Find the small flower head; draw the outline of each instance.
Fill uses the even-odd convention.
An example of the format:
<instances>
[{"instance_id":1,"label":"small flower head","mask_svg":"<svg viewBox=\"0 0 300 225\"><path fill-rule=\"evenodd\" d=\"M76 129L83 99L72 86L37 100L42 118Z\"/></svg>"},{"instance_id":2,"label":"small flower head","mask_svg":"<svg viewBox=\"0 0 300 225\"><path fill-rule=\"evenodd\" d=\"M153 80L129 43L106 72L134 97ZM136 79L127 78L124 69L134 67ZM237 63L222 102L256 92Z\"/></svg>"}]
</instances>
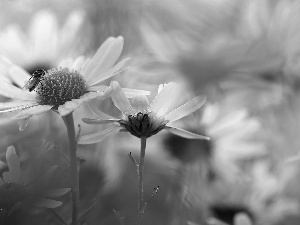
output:
<instances>
[{"instance_id":1,"label":"small flower head","mask_svg":"<svg viewBox=\"0 0 300 225\"><path fill-rule=\"evenodd\" d=\"M115 126L94 134L83 136L79 139L79 143L83 144L87 144L99 142L110 134L122 131L126 131L139 138L144 137L148 138L164 129L165 129L177 135L191 139L209 139L209 138L180 129L172 126L171 123L188 115L200 108L205 103L205 97L198 96L185 104L170 112L169 113L169 108L177 98L174 95L176 90L175 87L175 83L170 83L164 86L160 86L158 95L155 98L150 104L145 96L137 96L132 99L132 103L126 98L121 88L117 82L111 82L112 93L111 96L116 107L125 115L125 119L117 119L98 111L98 115L103 119L93 119L83 118L83 122L90 124L104 124L111 123Z\"/></svg>"},{"instance_id":2,"label":"small flower head","mask_svg":"<svg viewBox=\"0 0 300 225\"><path fill-rule=\"evenodd\" d=\"M127 117L123 120L118 121L120 125L133 135L139 138L144 137L150 137L165 128L165 126L168 122L162 117L158 117L155 113L151 111L148 100L146 96L141 96L141 95L133 98L131 104L131 112L126 112L125 116Z\"/></svg>"},{"instance_id":3,"label":"small flower head","mask_svg":"<svg viewBox=\"0 0 300 225\"><path fill-rule=\"evenodd\" d=\"M120 120L119 122L121 126L122 126L129 132L133 135L139 138L144 137L149 137L156 134L160 131L165 128L165 127L168 122L162 118L157 118L155 114L152 112L147 113L139 112L133 115L129 115L126 120Z\"/></svg>"},{"instance_id":4,"label":"small flower head","mask_svg":"<svg viewBox=\"0 0 300 225\"><path fill-rule=\"evenodd\" d=\"M59 106L64 105L65 103L74 99L78 99L86 93L87 93L87 85L85 80L81 74L76 71L72 71L67 68L62 68L56 69L57 68L48 70L39 83L36 88L36 102L40 105L51 105L57 110Z\"/></svg>"}]
</instances>

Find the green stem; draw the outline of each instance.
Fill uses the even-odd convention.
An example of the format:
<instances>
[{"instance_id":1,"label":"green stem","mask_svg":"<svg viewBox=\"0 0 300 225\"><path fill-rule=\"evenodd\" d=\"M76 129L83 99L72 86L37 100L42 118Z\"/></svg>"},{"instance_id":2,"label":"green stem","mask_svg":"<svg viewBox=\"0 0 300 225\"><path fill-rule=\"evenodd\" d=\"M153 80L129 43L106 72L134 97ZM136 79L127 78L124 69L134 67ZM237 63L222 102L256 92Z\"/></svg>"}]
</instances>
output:
<instances>
[{"instance_id":1,"label":"green stem","mask_svg":"<svg viewBox=\"0 0 300 225\"><path fill-rule=\"evenodd\" d=\"M143 193L143 177L144 163L145 157L146 141L146 137L141 137L141 143L140 160L137 168L138 176L138 212L137 225L140 225L142 216L144 213Z\"/></svg>"},{"instance_id":2,"label":"green stem","mask_svg":"<svg viewBox=\"0 0 300 225\"><path fill-rule=\"evenodd\" d=\"M77 159L76 155L77 147L77 143L76 139L74 123L73 114L71 113L63 117L63 119L65 124L67 128L69 143L70 164L71 182L72 203L72 225L77 225L78 217L79 194L79 173L77 167Z\"/></svg>"}]
</instances>

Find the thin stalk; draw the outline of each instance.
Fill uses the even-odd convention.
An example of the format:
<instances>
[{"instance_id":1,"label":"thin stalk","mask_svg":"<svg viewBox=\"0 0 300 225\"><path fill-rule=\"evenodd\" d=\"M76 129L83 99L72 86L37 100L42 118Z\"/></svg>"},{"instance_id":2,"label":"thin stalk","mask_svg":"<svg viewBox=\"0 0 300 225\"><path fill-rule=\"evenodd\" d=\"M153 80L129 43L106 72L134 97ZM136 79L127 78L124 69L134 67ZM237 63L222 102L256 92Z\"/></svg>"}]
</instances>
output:
<instances>
[{"instance_id":1,"label":"thin stalk","mask_svg":"<svg viewBox=\"0 0 300 225\"><path fill-rule=\"evenodd\" d=\"M72 203L72 225L77 225L78 219L78 215L79 195L79 175L77 167L77 159L76 155L77 147L77 143L76 139L74 123L73 114L71 113L67 115L62 117L67 128L69 143L70 164L71 185Z\"/></svg>"},{"instance_id":2,"label":"thin stalk","mask_svg":"<svg viewBox=\"0 0 300 225\"><path fill-rule=\"evenodd\" d=\"M143 193L143 179L144 163L145 157L146 141L146 137L141 137L141 147L139 163L137 168L138 178L138 210L137 225L140 225L142 216L144 213Z\"/></svg>"}]
</instances>

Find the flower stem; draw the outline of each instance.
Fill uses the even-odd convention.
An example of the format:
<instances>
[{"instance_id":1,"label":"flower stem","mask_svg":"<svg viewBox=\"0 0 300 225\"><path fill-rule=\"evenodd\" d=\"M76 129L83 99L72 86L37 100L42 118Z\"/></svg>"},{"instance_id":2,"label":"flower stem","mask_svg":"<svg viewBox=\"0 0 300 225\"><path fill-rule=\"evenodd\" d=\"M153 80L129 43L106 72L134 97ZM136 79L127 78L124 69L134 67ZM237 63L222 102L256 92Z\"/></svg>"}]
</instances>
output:
<instances>
[{"instance_id":1,"label":"flower stem","mask_svg":"<svg viewBox=\"0 0 300 225\"><path fill-rule=\"evenodd\" d=\"M76 155L77 147L77 143L76 139L74 123L73 114L71 113L63 117L63 119L65 124L67 128L69 143L70 164L71 182L72 203L72 225L77 225L78 217L79 194L79 175L77 167L77 159Z\"/></svg>"},{"instance_id":2,"label":"flower stem","mask_svg":"<svg viewBox=\"0 0 300 225\"><path fill-rule=\"evenodd\" d=\"M146 137L141 137L141 143L140 160L137 168L138 178L138 212L137 225L140 225L142 216L144 213L143 193L143 179L144 161L145 157L146 141Z\"/></svg>"}]
</instances>

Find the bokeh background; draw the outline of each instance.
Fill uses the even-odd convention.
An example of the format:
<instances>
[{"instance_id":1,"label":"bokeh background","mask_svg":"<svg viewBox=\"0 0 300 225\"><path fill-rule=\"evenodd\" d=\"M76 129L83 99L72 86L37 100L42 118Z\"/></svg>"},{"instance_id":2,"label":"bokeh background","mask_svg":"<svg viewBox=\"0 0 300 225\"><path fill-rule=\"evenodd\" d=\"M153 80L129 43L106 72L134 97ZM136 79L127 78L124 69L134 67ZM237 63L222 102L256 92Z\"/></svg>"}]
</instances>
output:
<instances>
[{"instance_id":1,"label":"bokeh background","mask_svg":"<svg viewBox=\"0 0 300 225\"><path fill-rule=\"evenodd\" d=\"M110 36L123 36L125 40L124 48L121 58L131 57L130 68L114 78L124 87L143 89L151 91L150 100L156 95L159 84L176 80L181 87L178 97L178 105L197 95L207 95L207 101L201 109L180 121L179 126L188 130L211 137L211 141L188 140L163 132L149 139L147 143L145 173L145 197L150 197L155 186L160 186L159 192L147 207L143 220L143 225L188 225L223 224L245 225L249 223L234 222L237 215L244 212L250 219L252 224L271 225L287 225L300 224L300 157L299 153L300 147L300 0L90 0L86 1L78 0L51 1L33 0L1 0L0 5L0 75L9 80L7 68L14 63L31 73L40 68L46 69L57 67L62 60L75 58L81 55L92 56L104 40ZM78 156L81 160L80 185L81 211L93 207L85 216L83 224L93 225L106 224L118 224L118 218L112 210L118 210L125 218L126 224L133 224L136 218L137 182L136 172L127 155L131 151L137 158L139 153L139 139L123 133L111 137L96 145L79 146ZM41 170L47 165L58 164L60 169L53 181L53 186L69 187L66 130L60 117L53 111L33 118L25 131L19 132L17 122L0 119L0 160L5 161L5 153L8 146L14 145L21 160L29 159ZM36 215L15 214L11 224L62 224L46 210ZM75 114L76 124L81 124L81 134L88 134L105 128L83 124L81 117L93 117L84 104ZM115 116L119 114L111 100L100 101L94 101L100 110ZM67 221L71 213L69 198L65 197L63 206L55 209ZM41 151L46 141L52 147Z\"/></svg>"}]
</instances>

